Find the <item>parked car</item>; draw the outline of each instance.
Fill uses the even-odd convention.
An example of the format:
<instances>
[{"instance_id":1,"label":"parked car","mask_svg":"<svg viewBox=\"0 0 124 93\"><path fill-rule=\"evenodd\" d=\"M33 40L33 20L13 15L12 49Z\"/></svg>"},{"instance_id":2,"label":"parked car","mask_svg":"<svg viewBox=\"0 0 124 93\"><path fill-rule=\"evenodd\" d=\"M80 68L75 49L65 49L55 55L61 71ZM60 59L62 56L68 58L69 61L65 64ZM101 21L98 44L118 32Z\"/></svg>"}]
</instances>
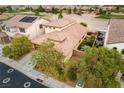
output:
<instances>
[{"instance_id":1,"label":"parked car","mask_svg":"<svg viewBox=\"0 0 124 93\"><path fill-rule=\"evenodd\" d=\"M36 80L41 83L44 81L38 78Z\"/></svg>"}]
</instances>

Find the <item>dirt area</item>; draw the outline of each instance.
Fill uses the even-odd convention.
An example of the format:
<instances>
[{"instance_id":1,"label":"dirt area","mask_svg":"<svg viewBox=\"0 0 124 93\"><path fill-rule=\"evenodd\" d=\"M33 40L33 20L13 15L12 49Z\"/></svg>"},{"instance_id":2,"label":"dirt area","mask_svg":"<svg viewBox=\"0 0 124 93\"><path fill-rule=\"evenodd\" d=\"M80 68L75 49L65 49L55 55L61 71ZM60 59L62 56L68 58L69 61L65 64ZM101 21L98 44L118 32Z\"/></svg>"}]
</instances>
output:
<instances>
[{"instance_id":1,"label":"dirt area","mask_svg":"<svg viewBox=\"0 0 124 93\"><path fill-rule=\"evenodd\" d=\"M107 28L107 27L109 20L107 19L102 19L94 18L97 16L94 14L82 14L81 16L79 15L72 14L68 15L66 14L64 15L65 17L68 16L71 18L75 19L78 23L83 22L87 24L87 28L90 30L95 32L99 30L106 30Z\"/></svg>"}]
</instances>

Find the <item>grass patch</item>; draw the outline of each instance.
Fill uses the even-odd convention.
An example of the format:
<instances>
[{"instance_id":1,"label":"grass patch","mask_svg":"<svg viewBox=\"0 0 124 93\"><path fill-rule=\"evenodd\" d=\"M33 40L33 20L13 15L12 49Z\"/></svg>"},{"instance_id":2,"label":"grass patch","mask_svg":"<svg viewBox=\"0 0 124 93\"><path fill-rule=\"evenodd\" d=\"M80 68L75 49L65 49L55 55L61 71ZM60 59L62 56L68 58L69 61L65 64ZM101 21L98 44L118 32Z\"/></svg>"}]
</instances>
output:
<instances>
[{"instance_id":1,"label":"grass patch","mask_svg":"<svg viewBox=\"0 0 124 93\"><path fill-rule=\"evenodd\" d=\"M113 15L103 14L98 16L95 18L107 19L124 19L124 15Z\"/></svg>"}]
</instances>

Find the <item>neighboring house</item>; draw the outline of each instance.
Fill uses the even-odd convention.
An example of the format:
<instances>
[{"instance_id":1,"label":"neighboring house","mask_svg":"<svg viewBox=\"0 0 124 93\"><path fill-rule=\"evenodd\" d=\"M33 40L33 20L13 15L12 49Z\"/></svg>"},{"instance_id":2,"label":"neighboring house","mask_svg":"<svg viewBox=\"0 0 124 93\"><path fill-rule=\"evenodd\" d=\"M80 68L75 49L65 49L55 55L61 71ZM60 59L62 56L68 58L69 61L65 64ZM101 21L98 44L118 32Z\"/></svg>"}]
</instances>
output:
<instances>
[{"instance_id":1,"label":"neighboring house","mask_svg":"<svg viewBox=\"0 0 124 93\"><path fill-rule=\"evenodd\" d=\"M66 28L75 23L75 21L71 19L67 18L62 18L64 19L59 19L53 20L45 24L43 24L43 28L45 29L45 33L49 33L55 31L60 31L65 28Z\"/></svg>"},{"instance_id":2,"label":"neighboring house","mask_svg":"<svg viewBox=\"0 0 124 93\"><path fill-rule=\"evenodd\" d=\"M59 28L59 31L55 30L48 31L48 33L40 36L32 40L32 43L35 45L40 45L41 43L46 41L49 40L53 41L55 45L55 48L61 52L62 52L65 57L65 59L69 59L72 56L73 52L73 51L80 43L86 36L87 34L87 29L81 25L75 22L70 22L70 25L68 22L68 25L65 21L65 25L63 21L59 21L61 20L63 19L61 19L56 22L55 23L59 22L56 26L59 24L63 24L62 28L63 27L65 27L60 30ZM49 23L47 24L51 24L51 25L53 24ZM64 26L67 25L69 26ZM63 20L65 20L64 18ZM55 25L54 26L55 28Z\"/></svg>"},{"instance_id":3,"label":"neighboring house","mask_svg":"<svg viewBox=\"0 0 124 93\"><path fill-rule=\"evenodd\" d=\"M8 34L10 38L11 36L12 38L15 34L19 33L23 35L28 36L29 39L32 39L42 34L44 34L44 29L42 28L42 24L46 23L47 21L43 19L39 18L41 17L35 16L22 15L18 15L16 16L15 16L12 18L8 20L3 22L2 26L2 30Z\"/></svg>"},{"instance_id":4,"label":"neighboring house","mask_svg":"<svg viewBox=\"0 0 124 93\"><path fill-rule=\"evenodd\" d=\"M124 54L124 20L116 19L112 19L109 24L107 34L106 32L106 37L104 46L109 48L110 49L117 49L119 52Z\"/></svg>"}]
</instances>

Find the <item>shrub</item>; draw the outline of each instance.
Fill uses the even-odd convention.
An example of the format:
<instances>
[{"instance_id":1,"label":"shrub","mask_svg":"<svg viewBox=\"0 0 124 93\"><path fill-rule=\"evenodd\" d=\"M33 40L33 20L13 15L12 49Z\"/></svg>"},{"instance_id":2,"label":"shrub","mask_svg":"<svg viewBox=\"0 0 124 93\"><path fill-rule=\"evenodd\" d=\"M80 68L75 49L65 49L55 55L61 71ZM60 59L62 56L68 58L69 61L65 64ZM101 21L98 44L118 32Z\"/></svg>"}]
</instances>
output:
<instances>
[{"instance_id":1,"label":"shrub","mask_svg":"<svg viewBox=\"0 0 124 93\"><path fill-rule=\"evenodd\" d=\"M18 59L22 56L27 53L31 50L31 42L32 41L28 40L28 38L24 36L22 37L13 39L10 45L9 46L5 46L3 49L3 52L4 56L14 59Z\"/></svg>"},{"instance_id":2,"label":"shrub","mask_svg":"<svg viewBox=\"0 0 124 93\"><path fill-rule=\"evenodd\" d=\"M77 79L77 73L76 75L77 70L76 72L77 68L74 66L70 66L67 71L67 78L72 81L76 81Z\"/></svg>"},{"instance_id":3,"label":"shrub","mask_svg":"<svg viewBox=\"0 0 124 93\"><path fill-rule=\"evenodd\" d=\"M79 23L83 26L87 27L87 24L83 22Z\"/></svg>"}]
</instances>

